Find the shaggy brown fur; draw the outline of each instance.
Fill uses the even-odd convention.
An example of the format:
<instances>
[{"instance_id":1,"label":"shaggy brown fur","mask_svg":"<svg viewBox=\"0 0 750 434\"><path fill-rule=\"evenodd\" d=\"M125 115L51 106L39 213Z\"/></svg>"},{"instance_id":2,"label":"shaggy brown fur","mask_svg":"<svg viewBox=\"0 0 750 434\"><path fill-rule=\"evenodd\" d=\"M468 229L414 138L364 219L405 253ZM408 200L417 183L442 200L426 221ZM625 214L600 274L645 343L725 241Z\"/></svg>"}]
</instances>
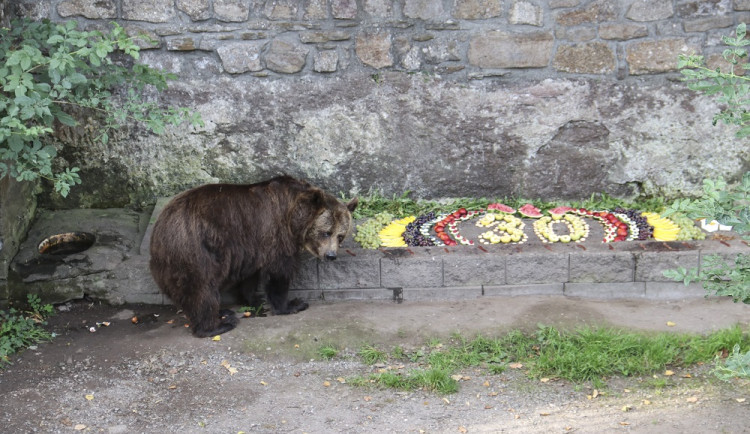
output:
<instances>
[{"instance_id":1,"label":"shaggy brown fur","mask_svg":"<svg viewBox=\"0 0 750 434\"><path fill-rule=\"evenodd\" d=\"M265 293L274 314L290 314L306 309L308 304L298 299L287 301L289 284L298 263L298 255L305 250L321 259L332 260L336 258L338 247L351 228L351 213L357 205L357 198L346 204L305 182L285 176L250 185L213 184L189 190L177 196L166 205L154 226L150 246L150 268L157 285L189 317L194 335L204 337L227 332L236 326L237 320L232 311L220 310L221 291L238 290L249 303L262 273L270 279Z\"/></svg>"}]
</instances>

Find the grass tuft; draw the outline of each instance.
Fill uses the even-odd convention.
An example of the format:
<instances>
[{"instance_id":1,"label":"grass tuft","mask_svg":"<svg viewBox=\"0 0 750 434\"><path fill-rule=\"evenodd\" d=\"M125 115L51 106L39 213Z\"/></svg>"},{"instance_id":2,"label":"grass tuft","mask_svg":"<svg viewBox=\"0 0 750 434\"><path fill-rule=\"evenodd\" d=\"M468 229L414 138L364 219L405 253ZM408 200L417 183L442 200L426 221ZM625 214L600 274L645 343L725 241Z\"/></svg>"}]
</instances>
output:
<instances>
[{"instance_id":1,"label":"grass tuft","mask_svg":"<svg viewBox=\"0 0 750 434\"><path fill-rule=\"evenodd\" d=\"M609 328L582 328L571 331L561 331L554 327L540 326L535 332L526 333L516 330L498 338L490 338L480 335L470 339L455 334L447 345L433 339L424 347L409 354L400 346L391 351L391 357L425 365L406 374L390 370L372 374L366 379L353 384L370 384L406 390L423 389L445 394L456 392L458 384L451 376L462 369L480 367L492 374L504 372L510 362L518 362L527 368L526 374L536 378L551 377L563 379L576 383L590 382L599 387L604 387L606 378L614 376L640 376L662 371L667 367L685 367L698 363L710 362L720 355L732 354L724 365L717 365L717 373L730 372L721 367L732 368L731 372L746 372L750 356L742 353L750 350L750 336L738 326L714 332L706 336L691 334L667 333L638 333ZM364 345L358 354L366 364L382 363L388 360L388 353Z\"/></svg>"}]
</instances>

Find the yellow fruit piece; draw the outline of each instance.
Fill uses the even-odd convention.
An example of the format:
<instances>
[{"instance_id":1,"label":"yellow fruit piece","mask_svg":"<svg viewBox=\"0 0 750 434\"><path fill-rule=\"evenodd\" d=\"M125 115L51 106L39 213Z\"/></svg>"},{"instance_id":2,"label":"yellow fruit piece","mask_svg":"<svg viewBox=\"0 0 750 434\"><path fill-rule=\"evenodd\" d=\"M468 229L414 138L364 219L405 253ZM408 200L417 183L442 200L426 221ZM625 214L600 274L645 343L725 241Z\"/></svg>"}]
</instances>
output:
<instances>
[{"instance_id":1,"label":"yellow fruit piece","mask_svg":"<svg viewBox=\"0 0 750 434\"><path fill-rule=\"evenodd\" d=\"M393 221L380 230L378 234L381 241L381 245L385 247L407 247L407 245L403 239L403 234L407 225L417 219L415 216L410 216Z\"/></svg>"},{"instance_id":2,"label":"yellow fruit piece","mask_svg":"<svg viewBox=\"0 0 750 434\"><path fill-rule=\"evenodd\" d=\"M644 212L642 214L647 220L650 225L654 227L653 236L655 240L662 241L673 241L677 239L678 234L680 231L680 227L671 220L667 218L663 217L656 213Z\"/></svg>"}]
</instances>

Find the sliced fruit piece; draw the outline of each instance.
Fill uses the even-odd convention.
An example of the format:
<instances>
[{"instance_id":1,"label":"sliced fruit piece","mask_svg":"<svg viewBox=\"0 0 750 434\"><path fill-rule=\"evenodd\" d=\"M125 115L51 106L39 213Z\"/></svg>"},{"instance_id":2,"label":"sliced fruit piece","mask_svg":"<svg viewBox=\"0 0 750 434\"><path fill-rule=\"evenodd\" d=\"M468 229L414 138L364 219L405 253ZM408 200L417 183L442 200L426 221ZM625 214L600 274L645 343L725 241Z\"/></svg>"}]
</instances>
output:
<instances>
[{"instance_id":1,"label":"sliced fruit piece","mask_svg":"<svg viewBox=\"0 0 750 434\"><path fill-rule=\"evenodd\" d=\"M554 217L556 215L562 216L569 212L574 210L573 208L566 206L561 206L548 210L548 213Z\"/></svg>"},{"instance_id":2,"label":"sliced fruit piece","mask_svg":"<svg viewBox=\"0 0 750 434\"><path fill-rule=\"evenodd\" d=\"M522 215L529 218L538 218L542 217L542 215L539 208L534 207L534 206L530 203L523 206L518 209L518 212Z\"/></svg>"},{"instance_id":3,"label":"sliced fruit piece","mask_svg":"<svg viewBox=\"0 0 750 434\"><path fill-rule=\"evenodd\" d=\"M495 203L488 205L487 209L490 210L497 211L501 213L503 213L512 214L516 212L516 210L504 204L498 203Z\"/></svg>"}]
</instances>

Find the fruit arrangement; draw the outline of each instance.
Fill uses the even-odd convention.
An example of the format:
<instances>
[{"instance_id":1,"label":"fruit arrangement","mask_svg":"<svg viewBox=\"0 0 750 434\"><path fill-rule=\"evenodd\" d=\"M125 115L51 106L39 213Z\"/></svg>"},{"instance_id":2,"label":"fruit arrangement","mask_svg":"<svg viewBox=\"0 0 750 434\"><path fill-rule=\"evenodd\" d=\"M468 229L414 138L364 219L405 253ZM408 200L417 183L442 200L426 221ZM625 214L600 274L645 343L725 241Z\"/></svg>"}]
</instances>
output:
<instances>
[{"instance_id":1,"label":"fruit arrangement","mask_svg":"<svg viewBox=\"0 0 750 434\"><path fill-rule=\"evenodd\" d=\"M460 244L467 245L472 245L475 243L459 234L458 227L458 223L462 221L469 220L482 211L467 211L464 207L454 212L447 214L435 225L434 230L442 245L453 246ZM440 243L436 243L436 245L441 245Z\"/></svg>"},{"instance_id":2,"label":"fruit arrangement","mask_svg":"<svg viewBox=\"0 0 750 434\"><path fill-rule=\"evenodd\" d=\"M393 215L385 212L377 214L372 218L357 226L357 230L354 236L354 240L360 244L364 249L377 249L381 244L379 233L386 224L393 220Z\"/></svg>"},{"instance_id":3,"label":"fruit arrangement","mask_svg":"<svg viewBox=\"0 0 750 434\"><path fill-rule=\"evenodd\" d=\"M387 247L407 247L407 244L404 239L403 235L408 224L413 222L416 218L414 216L410 216L401 219L392 221L378 232L382 246Z\"/></svg>"},{"instance_id":4,"label":"fruit arrangement","mask_svg":"<svg viewBox=\"0 0 750 434\"><path fill-rule=\"evenodd\" d=\"M482 228L494 228L479 235L480 242L484 244L496 244L500 243L507 244L509 243L520 244L526 241L527 237L523 230L525 226L522 220L510 214L496 214L488 211L484 216L477 221L476 226Z\"/></svg>"},{"instance_id":5,"label":"fruit arrangement","mask_svg":"<svg viewBox=\"0 0 750 434\"><path fill-rule=\"evenodd\" d=\"M542 242L548 243L560 242L564 243L585 241L590 232L590 228L586 222L580 217L574 214L567 214L558 210L554 212L550 212L551 216L544 216L534 222L534 231ZM567 229L567 234L557 235L554 226L564 225Z\"/></svg>"},{"instance_id":6,"label":"fruit arrangement","mask_svg":"<svg viewBox=\"0 0 750 434\"><path fill-rule=\"evenodd\" d=\"M410 223L406 225L403 236L405 243L409 246L434 246L435 244L434 240L429 233L429 228L437 221L435 212L430 212L420 216Z\"/></svg>"},{"instance_id":7,"label":"fruit arrangement","mask_svg":"<svg viewBox=\"0 0 750 434\"><path fill-rule=\"evenodd\" d=\"M611 211L604 210L598 211L562 206L546 211L548 215L543 215L540 209L529 203L515 209L501 203L491 203L486 209L470 210L464 208L445 214L428 213L417 217L411 216L396 220L388 213L381 213L359 225L354 239L365 248L418 246L416 247L473 245L474 241L460 233L459 223L478 217L475 226L485 231L472 234L483 244L520 244L528 241L528 237L524 232L525 224L523 218L534 220L533 231L542 243L570 243L583 242L589 237L590 228L585 219L590 218L599 222L604 230L603 243L654 239L660 241L704 239L706 234L688 218L677 214L667 219L659 214L618 207Z\"/></svg>"},{"instance_id":8,"label":"fruit arrangement","mask_svg":"<svg viewBox=\"0 0 750 434\"><path fill-rule=\"evenodd\" d=\"M677 237L677 241L696 240L704 240L707 234L697 226L693 220L681 214L672 214L669 218L680 227Z\"/></svg>"},{"instance_id":9,"label":"fruit arrangement","mask_svg":"<svg viewBox=\"0 0 750 434\"><path fill-rule=\"evenodd\" d=\"M656 213L645 212L641 214L647 219L649 224L654 227L653 234L653 238L659 241L670 241L677 240L678 234L680 231L680 226L674 223L671 219L663 217Z\"/></svg>"}]
</instances>

